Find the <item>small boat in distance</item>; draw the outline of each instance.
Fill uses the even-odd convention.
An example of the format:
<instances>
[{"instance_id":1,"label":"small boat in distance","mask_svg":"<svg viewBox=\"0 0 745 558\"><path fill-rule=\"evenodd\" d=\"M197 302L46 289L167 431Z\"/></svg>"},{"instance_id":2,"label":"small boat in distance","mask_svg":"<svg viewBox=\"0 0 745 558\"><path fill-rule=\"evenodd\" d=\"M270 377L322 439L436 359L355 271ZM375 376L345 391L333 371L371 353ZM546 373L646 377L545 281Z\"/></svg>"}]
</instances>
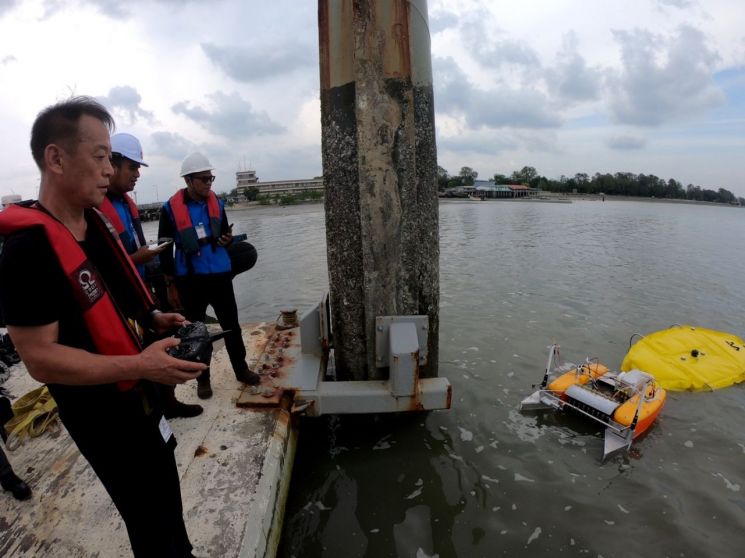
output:
<instances>
[{"instance_id":1,"label":"small boat in distance","mask_svg":"<svg viewBox=\"0 0 745 558\"><path fill-rule=\"evenodd\" d=\"M652 375L636 369L625 372L611 371L595 359L587 359L584 364L577 365L565 372L556 372L555 368L559 354L559 345L553 344L550 349L546 371L538 390L522 401L520 411L566 410L575 412L605 426L603 461L621 451L628 451L633 440L649 429L661 411L666 399L666 391L658 385Z\"/></svg>"}]
</instances>

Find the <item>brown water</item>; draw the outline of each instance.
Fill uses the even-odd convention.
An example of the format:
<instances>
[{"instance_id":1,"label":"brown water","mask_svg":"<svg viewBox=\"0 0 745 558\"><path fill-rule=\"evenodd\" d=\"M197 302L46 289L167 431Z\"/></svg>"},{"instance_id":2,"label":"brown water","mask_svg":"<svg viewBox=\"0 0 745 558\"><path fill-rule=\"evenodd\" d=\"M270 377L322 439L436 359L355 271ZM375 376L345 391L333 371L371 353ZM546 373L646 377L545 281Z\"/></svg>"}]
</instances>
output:
<instances>
[{"instance_id":1,"label":"brown water","mask_svg":"<svg viewBox=\"0 0 745 558\"><path fill-rule=\"evenodd\" d=\"M601 464L602 440L598 429L570 417L520 415L519 402L541 377L550 343L560 342L564 358L576 361L595 355L611 367L619 366L633 332L645 333L685 322L745 335L745 261L740 250L745 233L745 209L631 202L578 202L571 204L453 202L440 205L441 269L441 372L454 386L453 410L401 417L332 417L304 420L293 476L280 557L477 557L481 556L740 557L745 536L745 384L711 393L671 393L660 419L630 454ZM230 212L238 232L247 232L259 251L257 267L235 280L243 320L273 319L281 307L309 307L327 288L323 208L315 206Z\"/></svg>"}]
</instances>

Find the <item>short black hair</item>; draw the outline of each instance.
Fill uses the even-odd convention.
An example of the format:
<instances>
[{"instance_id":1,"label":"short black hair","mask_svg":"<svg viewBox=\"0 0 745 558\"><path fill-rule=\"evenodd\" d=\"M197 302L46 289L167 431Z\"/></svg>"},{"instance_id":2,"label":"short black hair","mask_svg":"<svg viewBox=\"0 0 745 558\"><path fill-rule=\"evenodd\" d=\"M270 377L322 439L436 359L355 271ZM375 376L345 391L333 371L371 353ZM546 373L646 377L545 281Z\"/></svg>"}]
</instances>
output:
<instances>
[{"instance_id":1,"label":"short black hair","mask_svg":"<svg viewBox=\"0 0 745 558\"><path fill-rule=\"evenodd\" d=\"M39 169L43 171L44 150L51 143L67 143L73 150L75 145L74 141L78 135L78 125L82 116L87 115L99 120L112 132L115 126L113 118L104 106L94 99L87 96L77 96L57 103L42 110L38 115L32 127L30 144L32 155Z\"/></svg>"},{"instance_id":2,"label":"short black hair","mask_svg":"<svg viewBox=\"0 0 745 558\"><path fill-rule=\"evenodd\" d=\"M123 161L124 161L128 158L125 157L121 154L117 152L112 152L110 161L112 165L113 166L119 168Z\"/></svg>"}]
</instances>

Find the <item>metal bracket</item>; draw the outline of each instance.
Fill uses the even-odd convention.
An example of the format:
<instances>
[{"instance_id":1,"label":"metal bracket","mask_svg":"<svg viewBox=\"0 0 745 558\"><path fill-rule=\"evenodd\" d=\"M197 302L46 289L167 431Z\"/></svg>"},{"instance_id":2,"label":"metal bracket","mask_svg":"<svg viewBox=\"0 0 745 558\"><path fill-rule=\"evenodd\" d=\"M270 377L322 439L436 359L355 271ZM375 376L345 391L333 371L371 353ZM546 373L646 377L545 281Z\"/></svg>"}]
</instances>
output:
<instances>
[{"instance_id":1,"label":"metal bracket","mask_svg":"<svg viewBox=\"0 0 745 558\"><path fill-rule=\"evenodd\" d=\"M300 320L300 329L302 353L306 354L310 354L321 357L328 352L330 345L330 319L328 293L325 293L320 302L316 305L304 313Z\"/></svg>"},{"instance_id":2,"label":"metal bracket","mask_svg":"<svg viewBox=\"0 0 745 558\"><path fill-rule=\"evenodd\" d=\"M301 349L303 354L310 354L319 358L323 355L322 342L320 311L321 304L317 304L304 313L300 320L300 329Z\"/></svg>"},{"instance_id":3,"label":"metal bracket","mask_svg":"<svg viewBox=\"0 0 745 558\"><path fill-rule=\"evenodd\" d=\"M419 365L422 366L426 365L428 361L428 346L429 320L427 315L411 315L409 316L380 316L376 318L375 334L376 354L376 368L384 368L389 366L389 346L390 326L394 323L413 323L416 327L419 349Z\"/></svg>"}]
</instances>

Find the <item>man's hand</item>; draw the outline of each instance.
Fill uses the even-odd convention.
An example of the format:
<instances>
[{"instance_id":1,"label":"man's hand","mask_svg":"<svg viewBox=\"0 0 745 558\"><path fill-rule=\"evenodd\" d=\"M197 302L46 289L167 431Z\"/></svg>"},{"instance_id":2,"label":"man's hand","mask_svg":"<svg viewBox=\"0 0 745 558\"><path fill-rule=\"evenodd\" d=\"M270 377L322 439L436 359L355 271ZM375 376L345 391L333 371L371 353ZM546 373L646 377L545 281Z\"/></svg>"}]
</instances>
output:
<instances>
[{"instance_id":1,"label":"man's hand","mask_svg":"<svg viewBox=\"0 0 745 558\"><path fill-rule=\"evenodd\" d=\"M223 247L229 245L232 241L232 232L231 232L221 235L217 242L218 245Z\"/></svg>"},{"instance_id":2,"label":"man's hand","mask_svg":"<svg viewBox=\"0 0 745 558\"><path fill-rule=\"evenodd\" d=\"M173 338L163 339L150 345L141 353L134 355L119 355L113 356L94 354L84 350L64 345L59 343L59 322L40 326L8 326L9 333L31 376L39 382L72 385L97 385L144 378L168 384L182 383L198 376L208 366L204 364L177 359L167 354L166 350L179 344L180 340Z\"/></svg>"},{"instance_id":3,"label":"man's hand","mask_svg":"<svg viewBox=\"0 0 745 558\"><path fill-rule=\"evenodd\" d=\"M152 316L151 326L154 331L159 334L163 334L178 328L187 323L186 319L182 314L176 313L169 313L155 312Z\"/></svg>"},{"instance_id":4,"label":"man's hand","mask_svg":"<svg viewBox=\"0 0 745 558\"><path fill-rule=\"evenodd\" d=\"M173 338L168 338L156 342L150 345L139 355L142 373L142 377L155 382L171 385L179 384L197 378L203 370L207 368L206 364L177 359L169 355L166 350L179 344L180 340Z\"/></svg>"},{"instance_id":5,"label":"man's hand","mask_svg":"<svg viewBox=\"0 0 745 558\"><path fill-rule=\"evenodd\" d=\"M142 265L149 262L157 256L162 250L162 249L151 250L147 245L141 247L136 251L129 256L135 265Z\"/></svg>"}]
</instances>

